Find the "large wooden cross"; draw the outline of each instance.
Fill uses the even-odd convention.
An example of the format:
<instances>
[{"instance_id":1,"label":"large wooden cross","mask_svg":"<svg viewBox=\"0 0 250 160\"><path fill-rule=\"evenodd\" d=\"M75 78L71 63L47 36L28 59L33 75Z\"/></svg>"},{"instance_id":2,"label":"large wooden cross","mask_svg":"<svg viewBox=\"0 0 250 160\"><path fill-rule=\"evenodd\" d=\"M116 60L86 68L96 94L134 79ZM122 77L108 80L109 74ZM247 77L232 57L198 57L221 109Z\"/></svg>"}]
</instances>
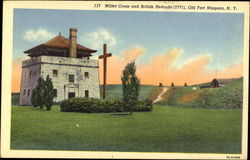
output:
<instances>
[{"instance_id":1,"label":"large wooden cross","mask_svg":"<svg viewBox=\"0 0 250 160\"><path fill-rule=\"evenodd\" d=\"M103 46L103 55L101 55L100 54L99 59L103 59L103 99L107 98L106 97L106 79L107 65L107 58L112 56L112 53L107 53L107 46L105 43Z\"/></svg>"}]
</instances>

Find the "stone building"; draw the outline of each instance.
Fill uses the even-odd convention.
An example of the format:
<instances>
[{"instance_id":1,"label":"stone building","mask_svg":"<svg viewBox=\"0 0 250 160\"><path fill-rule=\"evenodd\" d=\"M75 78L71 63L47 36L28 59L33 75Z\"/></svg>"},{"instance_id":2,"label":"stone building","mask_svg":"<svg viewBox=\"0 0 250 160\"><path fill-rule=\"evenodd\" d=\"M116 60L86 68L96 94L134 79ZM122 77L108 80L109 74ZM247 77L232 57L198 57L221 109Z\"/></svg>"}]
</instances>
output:
<instances>
[{"instance_id":1,"label":"stone building","mask_svg":"<svg viewBox=\"0 0 250 160\"><path fill-rule=\"evenodd\" d=\"M22 62L22 74L20 90L20 94L19 105L31 105L31 98L32 90L36 87L38 78L41 76L45 79L49 75L52 80L56 97L54 101L58 102L68 98L79 97L83 97L100 98L99 79L99 72L98 74L99 65L98 60L90 59L90 58L96 51L83 46L77 43L77 28L71 28L70 30L69 39L62 36L60 34L47 42L34 47L28 50L24 51L31 58Z\"/></svg>"}]
</instances>

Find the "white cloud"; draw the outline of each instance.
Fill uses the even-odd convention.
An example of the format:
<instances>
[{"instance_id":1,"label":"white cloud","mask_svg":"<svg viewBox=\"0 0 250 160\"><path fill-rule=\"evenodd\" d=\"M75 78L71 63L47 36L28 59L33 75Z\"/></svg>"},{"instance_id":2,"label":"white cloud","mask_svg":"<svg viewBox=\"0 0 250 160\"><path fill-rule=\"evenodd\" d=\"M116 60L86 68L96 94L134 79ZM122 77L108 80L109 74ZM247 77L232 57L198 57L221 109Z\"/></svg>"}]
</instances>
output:
<instances>
[{"instance_id":1,"label":"white cloud","mask_svg":"<svg viewBox=\"0 0 250 160\"><path fill-rule=\"evenodd\" d=\"M50 32L45 29L41 29L41 28L37 30L28 30L24 33L23 38L28 41L34 41L38 42L45 41L51 39L54 35L54 34Z\"/></svg>"},{"instance_id":2,"label":"white cloud","mask_svg":"<svg viewBox=\"0 0 250 160\"><path fill-rule=\"evenodd\" d=\"M103 44L105 43L109 46L107 47L111 47L115 45L116 45L117 42L116 39L110 32L103 28L100 28L96 30L96 31L88 33L89 34L85 34L87 35L83 37L83 41L84 41L90 44L92 48L96 49L101 48L102 48Z\"/></svg>"}]
</instances>

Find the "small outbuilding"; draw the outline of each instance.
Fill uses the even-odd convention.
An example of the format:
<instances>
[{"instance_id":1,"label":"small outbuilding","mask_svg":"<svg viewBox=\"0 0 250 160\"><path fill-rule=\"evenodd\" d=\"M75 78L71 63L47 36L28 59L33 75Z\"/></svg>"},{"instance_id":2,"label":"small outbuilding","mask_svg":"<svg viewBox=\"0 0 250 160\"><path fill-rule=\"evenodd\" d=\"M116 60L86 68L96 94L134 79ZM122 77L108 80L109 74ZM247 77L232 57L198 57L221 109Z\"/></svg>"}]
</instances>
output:
<instances>
[{"instance_id":1,"label":"small outbuilding","mask_svg":"<svg viewBox=\"0 0 250 160\"><path fill-rule=\"evenodd\" d=\"M160 81L159 83L159 86L157 87L163 87L163 85Z\"/></svg>"},{"instance_id":2,"label":"small outbuilding","mask_svg":"<svg viewBox=\"0 0 250 160\"><path fill-rule=\"evenodd\" d=\"M217 79L213 79L210 85L210 86L214 88L219 87L219 83Z\"/></svg>"}]
</instances>

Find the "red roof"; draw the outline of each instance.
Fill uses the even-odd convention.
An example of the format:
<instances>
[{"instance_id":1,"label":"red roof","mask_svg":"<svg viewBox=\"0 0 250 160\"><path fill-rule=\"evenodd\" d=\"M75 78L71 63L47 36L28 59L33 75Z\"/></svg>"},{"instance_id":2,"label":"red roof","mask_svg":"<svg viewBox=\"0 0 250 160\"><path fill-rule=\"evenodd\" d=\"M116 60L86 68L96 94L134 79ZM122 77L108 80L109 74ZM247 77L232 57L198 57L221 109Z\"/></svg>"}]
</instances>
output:
<instances>
[{"instance_id":1,"label":"red roof","mask_svg":"<svg viewBox=\"0 0 250 160\"><path fill-rule=\"evenodd\" d=\"M37 49L39 47L48 47L63 48L68 49L69 47L69 39L66 38L60 35L57 36L50 40L44 43L32 48L28 50L24 51L24 53L31 53ZM79 44L77 44L77 50L83 51L87 52L92 53L96 52L97 50L90 49L86 47Z\"/></svg>"}]
</instances>

